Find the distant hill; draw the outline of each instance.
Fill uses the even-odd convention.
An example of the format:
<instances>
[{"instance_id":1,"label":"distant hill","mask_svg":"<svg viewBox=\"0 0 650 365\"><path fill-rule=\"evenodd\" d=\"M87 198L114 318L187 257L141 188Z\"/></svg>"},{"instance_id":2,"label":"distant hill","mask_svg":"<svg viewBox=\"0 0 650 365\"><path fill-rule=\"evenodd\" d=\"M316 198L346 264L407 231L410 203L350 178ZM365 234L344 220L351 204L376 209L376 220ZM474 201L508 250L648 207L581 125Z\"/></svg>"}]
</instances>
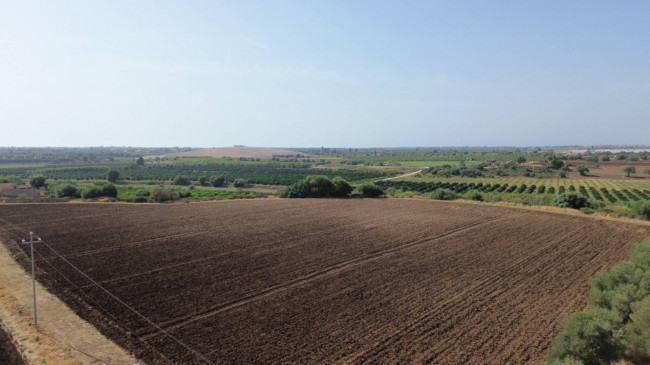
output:
<instances>
[{"instance_id":1,"label":"distant hill","mask_svg":"<svg viewBox=\"0 0 650 365\"><path fill-rule=\"evenodd\" d=\"M301 152L278 148L250 147L217 147L213 148L199 149L190 151L166 154L161 156L149 156L149 158L156 157L162 157L173 158L177 156L180 157L217 157L215 158L230 156L228 157L237 158L241 157L250 158L270 159L275 155L294 155Z\"/></svg>"}]
</instances>

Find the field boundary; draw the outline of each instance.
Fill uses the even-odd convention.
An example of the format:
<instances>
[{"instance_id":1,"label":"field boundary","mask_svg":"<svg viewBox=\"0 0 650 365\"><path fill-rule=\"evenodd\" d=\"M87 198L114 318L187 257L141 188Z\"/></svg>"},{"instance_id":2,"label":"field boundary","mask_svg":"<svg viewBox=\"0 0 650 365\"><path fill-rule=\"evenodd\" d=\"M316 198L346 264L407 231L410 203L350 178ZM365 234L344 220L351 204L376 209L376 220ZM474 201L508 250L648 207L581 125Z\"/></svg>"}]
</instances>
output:
<instances>
[{"instance_id":1,"label":"field boundary","mask_svg":"<svg viewBox=\"0 0 650 365\"><path fill-rule=\"evenodd\" d=\"M92 325L79 317L57 297L49 292L38 281L36 286L39 320L39 332L33 327L32 296L31 278L15 260L4 241L0 241L0 306L0 315L7 326L13 328L13 338L19 340L24 349L20 354L30 363L43 363L44 358L46 363L65 364L138 364L142 363L116 344L105 337Z\"/></svg>"}]
</instances>

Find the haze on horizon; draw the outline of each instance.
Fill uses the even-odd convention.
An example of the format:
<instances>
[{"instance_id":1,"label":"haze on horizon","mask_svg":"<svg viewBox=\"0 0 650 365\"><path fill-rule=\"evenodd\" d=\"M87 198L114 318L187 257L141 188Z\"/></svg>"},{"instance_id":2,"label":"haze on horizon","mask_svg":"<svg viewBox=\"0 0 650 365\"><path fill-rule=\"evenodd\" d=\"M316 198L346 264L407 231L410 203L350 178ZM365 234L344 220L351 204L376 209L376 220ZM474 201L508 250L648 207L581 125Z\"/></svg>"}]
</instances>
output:
<instances>
[{"instance_id":1,"label":"haze on horizon","mask_svg":"<svg viewBox=\"0 0 650 365\"><path fill-rule=\"evenodd\" d=\"M419 146L507 146L621 144L647 144L650 140L650 27L648 2L566 2L408 1L404 2L348 1L237 1L146 2L142 1L9 1L0 4L0 146L229 146L234 145L290 147L319 146L390 147Z\"/></svg>"}]
</instances>

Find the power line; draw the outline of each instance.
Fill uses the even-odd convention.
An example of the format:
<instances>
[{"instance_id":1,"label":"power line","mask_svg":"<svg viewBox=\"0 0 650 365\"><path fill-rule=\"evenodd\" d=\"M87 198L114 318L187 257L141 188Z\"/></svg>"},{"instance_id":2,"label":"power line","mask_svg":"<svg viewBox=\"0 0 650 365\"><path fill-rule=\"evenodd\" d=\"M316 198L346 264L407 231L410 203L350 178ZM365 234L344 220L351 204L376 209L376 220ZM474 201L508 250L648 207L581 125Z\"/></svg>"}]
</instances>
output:
<instances>
[{"instance_id":1,"label":"power line","mask_svg":"<svg viewBox=\"0 0 650 365\"><path fill-rule=\"evenodd\" d=\"M195 350L176 337L136 310L120 299L82 271L55 250L43 240L39 241L44 244L48 249L75 270L119 303L121 304L156 329L167 336L200 359L206 362L206 363L214 365L215 364L201 353ZM59 271L41 254L37 252L41 258L42 258L69 282L83 293L83 291ZM30 232L26 229L0 218L0 221L17 229ZM120 324L122 323L114 317L99 304L97 305L114 318ZM136 335L139 339L145 343L140 337ZM92 303L97 303L91 299ZM129 330L130 332L135 334L133 331ZM84 293L87 297L88 295ZM124 327L128 329L125 325Z\"/></svg>"}]
</instances>

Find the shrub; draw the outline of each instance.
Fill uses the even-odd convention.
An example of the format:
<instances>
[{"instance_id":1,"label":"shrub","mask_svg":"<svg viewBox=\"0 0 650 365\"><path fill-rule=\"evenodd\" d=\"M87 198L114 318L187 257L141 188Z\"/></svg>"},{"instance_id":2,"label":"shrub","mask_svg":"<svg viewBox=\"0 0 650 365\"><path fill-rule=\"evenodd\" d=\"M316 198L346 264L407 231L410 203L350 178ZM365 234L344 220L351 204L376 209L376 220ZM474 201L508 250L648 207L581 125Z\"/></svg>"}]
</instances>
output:
<instances>
[{"instance_id":1,"label":"shrub","mask_svg":"<svg viewBox=\"0 0 650 365\"><path fill-rule=\"evenodd\" d=\"M41 187L45 186L45 177L41 176L37 176L37 177L32 178L29 183L31 187L38 189Z\"/></svg>"},{"instance_id":2,"label":"shrub","mask_svg":"<svg viewBox=\"0 0 650 365\"><path fill-rule=\"evenodd\" d=\"M640 208L640 215L644 217L646 219L650 220L650 201L647 201L643 203Z\"/></svg>"},{"instance_id":3,"label":"shrub","mask_svg":"<svg viewBox=\"0 0 650 365\"><path fill-rule=\"evenodd\" d=\"M342 179L335 179L336 183L331 180L327 177L322 175L310 175L286 188L281 194L280 197L295 198L315 198L338 197L346 197L349 193L349 184Z\"/></svg>"},{"instance_id":4,"label":"shrub","mask_svg":"<svg viewBox=\"0 0 650 365\"><path fill-rule=\"evenodd\" d=\"M564 328L553 341L548 357L549 363L564 361L579 361L584 365L608 363L620 357L625 349L618 334L611 331L612 327L620 324L621 320L612 312L598 307L587 311L573 314L567 321Z\"/></svg>"},{"instance_id":5,"label":"shrub","mask_svg":"<svg viewBox=\"0 0 650 365\"><path fill-rule=\"evenodd\" d=\"M376 198L381 196L385 194L384 193L383 189L378 186L374 184L366 184L359 186L355 189L355 193L352 195L359 196L369 198Z\"/></svg>"},{"instance_id":6,"label":"shrub","mask_svg":"<svg viewBox=\"0 0 650 365\"><path fill-rule=\"evenodd\" d=\"M81 193L81 198L86 199L98 198L102 196L102 190L100 187L96 186L91 186L91 187L84 189Z\"/></svg>"},{"instance_id":7,"label":"shrub","mask_svg":"<svg viewBox=\"0 0 650 365\"><path fill-rule=\"evenodd\" d=\"M442 188L439 188L432 192L431 197L431 198L439 200L453 200L457 199L457 197L456 193L451 190Z\"/></svg>"},{"instance_id":8,"label":"shrub","mask_svg":"<svg viewBox=\"0 0 650 365\"><path fill-rule=\"evenodd\" d=\"M334 189L332 193L332 196L337 197L345 197L349 196L353 189L351 185L345 180L342 178L337 176L331 181L334 185Z\"/></svg>"},{"instance_id":9,"label":"shrub","mask_svg":"<svg viewBox=\"0 0 650 365\"><path fill-rule=\"evenodd\" d=\"M117 188L112 184L107 184L103 186L102 185L101 192L102 196L107 197L115 198L118 194Z\"/></svg>"},{"instance_id":10,"label":"shrub","mask_svg":"<svg viewBox=\"0 0 650 365\"><path fill-rule=\"evenodd\" d=\"M246 179L242 178L238 178L234 180L233 185L235 187L239 188L244 187L248 185L248 181Z\"/></svg>"},{"instance_id":11,"label":"shrub","mask_svg":"<svg viewBox=\"0 0 650 365\"><path fill-rule=\"evenodd\" d=\"M589 169L584 165L580 165L576 168L577 170L581 176L585 176L589 173Z\"/></svg>"},{"instance_id":12,"label":"shrub","mask_svg":"<svg viewBox=\"0 0 650 365\"><path fill-rule=\"evenodd\" d=\"M214 187L219 187L223 186L225 182L225 178L222 176L217 176L212 178L211 183Z\"/></svg>"},{"instance_id":13,"label":"shrub","mask_svg":"<svg viewBox=\"0 0 650 365\"><path fill-rule=\"evenodd\" d=\"M176 192L171 189L160 187L155 187L151 193L151 197L153 201L161 203L167 201L175 200L179 198L179 196Z\"/></svg>"},{"instance_id":14,"label":"shrub","mask_svg":"<svg viewBox=\"0 0 650 365\"><path fill-rule=\"evenodd\" d=\"M605 162L609 162L611 160L609 156L603 156L601 159L601 161Z\"/></svg>"},{"instance_id":15,"label":"shrub","mask_svg":"<svg viewBox=\"0 0 650 365\"><path fill-rule=\"evenodd\" d=\"M188 177L184 175L178 175L174 178L173 183L173 185L177 185L184 186L190 185L190 181Z\"/></svg>"},{"instance_id":16,"label":"shrub","mask_svg":"<svg viewBox=\"0 0 650 365\"><path fill-rule=\"evenodd\" d=\"M56 193L57 197L69 197L71 198L80 197L80 193L76 187L74 185L70 184L64 184L60 186L59 186Z\"/></svg>"},{"instance_id":17,"label":"shrub","mask_svg":"<svg viewBox=\"0 0 650 365\"><path fill-rule=\"evenodd\" d=\"M553 205L560 207L566 207L576 209L580 209L585 207L592 208L593 204L586 198L575 193L563 193L554 200Z\"/></svg>"},{"instance_id":18,"label":"shrub","mask_svg":"<svg viewBox=\"0 0 650 365\"><path fill-rule=\"evenodd\" d=\"M201 186L205 186L207 183L207 179L208 181L207 177L203 176L200 176L198 181Z\"/></svg>"},{"instance_id":19,"label":"shrub","mask_svg":"<svg viewBox=\"0 0 650 365\"><path fill-rule=\"evenodd\" d=\"M467 195L467 199L477 201L483 201L484 199L482 194L476 191L473 191Z\"/></svg>"},{"instance_id":20,"label":"shrub","mask_svg":"<svg viewBox=\"0 0 650 365\"><path fill-rule=\"evenodd\" d=\"M116 170L109 170L107 173L107 180L112 183L115 183L119 178L119 172Z\"/></svg>"}]
</instances>

